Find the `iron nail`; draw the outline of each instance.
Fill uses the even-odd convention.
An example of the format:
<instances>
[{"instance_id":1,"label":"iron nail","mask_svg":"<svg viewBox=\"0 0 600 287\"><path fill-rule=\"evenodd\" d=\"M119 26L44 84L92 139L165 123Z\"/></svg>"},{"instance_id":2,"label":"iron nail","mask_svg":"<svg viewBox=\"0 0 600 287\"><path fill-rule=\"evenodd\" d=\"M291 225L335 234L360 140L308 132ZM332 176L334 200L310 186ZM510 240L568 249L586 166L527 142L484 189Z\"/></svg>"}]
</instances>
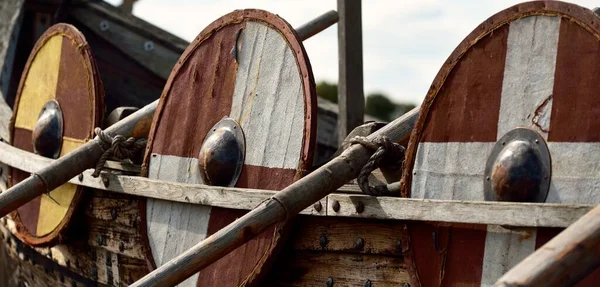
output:
<instances>
[{"instance_id":1,"label":"iron nail","mask_svg":"<svg viewBox=\"0 0 600 287\"><path fill-rule=\"evenodd\" d=\"M319 200L318 202L314 203L313 207L317 212L321 212L322 208L322 206Z\"/></svg>"},{"instance_id":2,"label":"iron nail","mask_svg":"<svg viewBox=\"0 0 600 287\"><path fill-rule=\"evenodd\" d=\"M327 287L332 287L334 282L333 283L333 279L332 277L328 277L326 283Z\"/></svg>"},{"instance_id":3,"label":"iron nail","mask_svg":"<svg viewBox=\"0 0 600 287\"><path fill-rule=\"evenodd\" d=\"M321 248L325 248L327 246L328 242L328 240L325 234L322 234L320 237L319 243L320 243Z\"/></svg>"},{"instance_id":4,"label":"iron nail","mask_svg":"<svg viewBox=\"0 0 600 287\"><path fill-rule=\"evenodd\" d=\"M82 173L78 175L78 179L81 183L83 181L84 177L83 173Z\"/></svg>"},{"instance_id":5,"label":"iron nail","mask_svg":"<svg viewBox=\"0 0 600 287\"><path fill-rule=\"evenodd\" d=\"M367 279L365 282L364 287L371 287L372 285L372 284L371 280Z\"/></svg>"},{"instance_id":6,"label":"iron nail","mask_svg":"<svg viewBox=\"0 0 600 287\"><path fill-rule=\"evenodd\" d=\"M503 141L502 144L503 145L505 145L507 143Z\"/></svg>"},{"instance_id":7,"label":"iron nail","mask_svg":"<svg viewBox=\"0 0 600 287\"><path fill-rule=\"evenodd\" d=\"M110 181L109 183L109 178L106 176L102 176L102 181L106 189L107 188L108 188Z\"/></svg>"},{"instance_id":8,"label":"iron nail","mask_svg":"<svg viewBox=\"0 0 600 287\"><path fill-rule=\"evenodd\" d=\"M360 214L361 213L364 211L364 203L363 205L362 201L358 201L355 206L356 212Z\"/></svg>"},{"instance_id":9,"label":"iron nail","mask_svg":"<svg viewBox=\"0 0 600 287\"><path fill-rule=\"evenodd\" d=\"M364 246L365 242L363 238L359 238L356 242L355 246L357 250L363 250L364 248Z\"/></svg>"},{"instance_id":10,"label":"iron nail","mask_svg":"<svg viewBox=\"0 0 600 287\"><path fill-rule=\"evenodd\" d=\"M112 208L111 211L111 216L112 220L115 220L117 217L117 212L115 208Z\"/></svg>"},{"instance_id":11,"label":"iron nail","mask_svg":"<svg viewBox=\"0 0 600 287\"><path fill-rule=\"evenodd\" d=\"M538 144L539 144L539 140L537 139L535 139L535 143Z\"/></svg>"},{"instance_id":12,"label":"iron nail","mask_svg":"<svg viewBox=\"0 0 600 287\"><path fill-rule=\"evenodd\" d=\"M96 242L99 246L102 246L103 244L103 236L101 235L97 235Z\"/></svg>"},{"instance_id":13,"label":"iron nail","mask_svg":"<svg viewBox=\"0 0 600 287\"><path fill-rule=\"evenodd\" d=\"M490 177L488 175L486 178L487 181L490 181Z\"/></svg>"},{"instance_id":14,"label":"iron nail","mask_svg":"<svg viewBox=\"0 0 600 287\"><path fill-rule=\"evenodd\" d=\"M339 201L335 200L334 200L332 204L332 207L335 212L338 212L340 209L340 205Z\"/></svg>"}]
</instances>

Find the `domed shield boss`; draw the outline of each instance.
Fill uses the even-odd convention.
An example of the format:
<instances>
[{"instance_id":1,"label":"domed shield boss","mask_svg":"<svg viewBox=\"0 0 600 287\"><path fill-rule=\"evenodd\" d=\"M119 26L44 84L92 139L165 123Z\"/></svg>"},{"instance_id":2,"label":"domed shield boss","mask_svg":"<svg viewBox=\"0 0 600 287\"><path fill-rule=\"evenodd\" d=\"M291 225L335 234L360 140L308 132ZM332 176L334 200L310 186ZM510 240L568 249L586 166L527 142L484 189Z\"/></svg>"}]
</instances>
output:
<instances>
[{"instance_id":1,"label":"domed shield boss","mask_svg":"<svg viewBox=\"0 0 600 287\"><path fill-rule=\"evenodd\" d=\"M154 117L144 161L144 169L149 178L167 181L272 190L281 190L305 174L311 165L316 131L316 96L313 77L309 62L301 42L290 25L276 15L261 10L245 10L233 12L220 18L204 29L185 51L170 75ZM148 260L156 266L162 265L243 215L246 211L196 204L181 203L147 198L144 212L148 247ZM282 224L277 224L183 282L182 286L235 286L256 283L256 279L267 272L286 233ZM204 202L205 195L198 195L194 203L232 201L227 198L208 198Z\"/></svg>"},{"instance_id":2,"label":"domed shield boss","mask_svg":"<svg viewBox=\"0 0 600 287\"><path fill-rule=\"evenodd\" d=\"M492 201L537 202L545 202L550 187L551 169L550 155L545 141L542 136L532 130L524 128L517 128L510 131L498 140L488 159L485 170L484 194L485 200Z\"/></svg>"},{"instance_id":3,"label":"domed shield boss","mask_svg":"<svg viewBox=\"0 0 600 287\"><path fill-rule=\"evenodd\" d=\"M10 130L12 146L50 158L61 157L82 145L93 136L93 129L100 124L103 108L103 92L91 52L84 37L75 27L65 24L58 24L49 28L39 39L30 55L23 72L16 97ZM82 187L67 183L32 200L11 213L17 228L16 235L28 244L35 245L45 245L60 242L81 195ZM30 174L13 168L10 174L10 184L15 184L28 177Z\"/></svg>"},{"instance_id":4,"label":"domed shield boss","mask_svg":"<svg viewBox=\"0 0 600 287\"><path fill-rule=\"evenodd\" d=\"M236 121L230 118L224 118L215 125L209 132L203 142L198 156L199 168L199 172L203 182L209 185L220 186L235 186L240 175L244 161L245 147L245 140L243 132L241 128Z\"/></svg>"},{"instance_id":5,"label":"domed shield boss","mask_svg":"<svg viewBox=\"0 0 600 287\"><path fill-rule=\"evenodd\" d=\"M576 204L600 204L600 108L598 69L600 65L600 21L592 11L575 5L553 1L539 1L520 4L497 13L475 29L458 46L439 71L424 101L408 147L402 184L402 196L413 198L470 201L507 201ZM403 249L412 286L491 286L508 270L560 232L557 228L514 227L497 225L421 222L407 222ZM600 280L600 272L595 271L577 286L595 286Z\"/></svg>"}]
</instances>

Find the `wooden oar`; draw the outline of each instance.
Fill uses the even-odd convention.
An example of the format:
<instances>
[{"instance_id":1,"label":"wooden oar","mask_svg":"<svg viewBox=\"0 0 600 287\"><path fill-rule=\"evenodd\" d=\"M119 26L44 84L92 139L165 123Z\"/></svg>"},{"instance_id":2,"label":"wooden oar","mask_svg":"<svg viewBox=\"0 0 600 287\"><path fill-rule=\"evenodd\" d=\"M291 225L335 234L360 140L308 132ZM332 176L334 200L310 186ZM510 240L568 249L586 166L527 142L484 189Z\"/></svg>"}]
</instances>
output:
<instances>
[{"instance_id":1,"label":"wooden oar","mask_svg":"<svg viewBox=\"0 0 600 287\"><path fill-rule=\"evenodd\" d=\"M2 217L19 207L40 195L51 191L60 186L87 169L94 167L97 162L104 151L100 141L96 136L96 138L70 153L58 159L47 167L33 174L26 179L15 185L0 195L0 217ZM158 99L150 104L111 126L104 131L110 136L121 135L127 137L147 137L152 122L152 118L158 104ZM298 36L303 41L332 25L338 21L338 16L336 11L329 11L297 29Z\"/></svg>"},{"instance_id":2,"label":"wooden oar","mask_svg":"<svg viewBox=\"0 0 600 287\"><path fill-rule=\"evenodd\" d=\"M600 204L574 223L511 269L496 282L496 286L573 286L600 266Z\"/></svg>"},{"instance_id":3,"label":"wooden oar","mask_svg":"<svg viewBox=\"0 0 600 287\"><path fill-rule=\"evenodd\" d=\"M353 145L339 156L324 165L276 194L270 199L248 213L191 248L182 254L166 263L136 282L132 286L174 286L227 254L259 234L266 228L275 223L285 221L293 217L304 209L340 187L350 180L356 177L373 152L360 145ZM419 106L384 127L368 137L370 140L380 136L387 136L393 141L398 141L407 137L411 131L419 112Z\"/></svg>"}]
</instances>

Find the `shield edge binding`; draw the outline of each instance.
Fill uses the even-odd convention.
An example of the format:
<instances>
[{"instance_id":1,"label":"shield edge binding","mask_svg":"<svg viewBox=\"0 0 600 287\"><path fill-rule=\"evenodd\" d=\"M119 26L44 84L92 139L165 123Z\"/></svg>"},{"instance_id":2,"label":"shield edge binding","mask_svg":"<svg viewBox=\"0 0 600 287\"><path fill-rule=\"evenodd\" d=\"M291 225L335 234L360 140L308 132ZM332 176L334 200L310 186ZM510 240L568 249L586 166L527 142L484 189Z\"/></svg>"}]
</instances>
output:
<instances>
[{"instance_id":1,"label":"shield edge binding","mask_svg":"<svg viewBox=\"0 0 600 287\"><path fill-rule=\"evenodd\" d=\"M578 24L591 33L600 40L600 19L588 9L574 4L556 1L533 1L515 5L499 12L490 17L475 28L453 51L442 66L433 81L421 106L419 116L411 133L405 160L405 166L401 182L401 197L410 197L412 177L412 170L414 166L417 149L424 125L427 120L430 109L445 81L465 53L480 40L499 28L515 20L531 16L542 15L561 17ZM411 286L422 286L420 281L419 276L411 248L412 246L409 228L406 224L403 229L403 254L406 260Z\"/></svg>"},{"instance_id":2,"label":"shield edge binding","mask_svg":"<svg viewBox=\"0 0 600 287\"><path fill-rule=\"evenodd\" d=\"M164 99L169 92L177 75L189 56L209 37L215 32L227 25L250 21L260 22L275 29L280 32L293 52L298 67L301 74L305 105L304 110L305 117L304 122L303 148L294 181L309 173L312 163L316 141L317 122L315 118L317 109L316 88L311 65L303 45L292 26L282 18L277 15L264 10L252 9L245 10L236 10L217 19L207 26L184 51L172 70L161 94L160 101L152 121L142 167L141 175L147 177L148 173L148 165L153 144L153 136L156 132L156 128L161 117L165 104ZM250 275L243 280L242 286L255 284L266 273L264 269L272 264L276 256L269 256L278 252L285 242L280 239L290 232L285 222L277 225L274 234L271 246L254 268ZM152 271L157 268L149 244L146 222L146 201L142 200L139 207L141 219L140 230L148 265Z\"/></svg>"},{"instance_id":3,"label":"shield edge binding","mask_svg":"<svg viewBox=\"0 0 600 287\"><path fill-rule=\"evenodd\" d=\"M100 79L98 69L90 48L84 36L77 28L72 25L64 23L59 23L52 26L41 35L28 57L21 76L9 125L10 144L13 144L16 117L18 110L18 106L23 88L24 83L30 69L32 61L37 55L39 51L52 36L59 35L64 36L79 44L78 48L84 59L86 68L90 77L89 83L95 96L91 98L92 102L92 120L95 126L99 126L102 120L105 108L104 103L104 91L102 83ZM63 219L59 225L51 232L43 236L36 236L32 234L20 224L20 219L16 210L10 213L15 222L17 229L16 236L21 240L33 246L45 246L59 244L64 241L64 233L69 226L72 216L77 208L77 204L81 199L84 187L79 186ZM88 139L93 138L93 130L89 131ZM12 180L9 174L9 182L12 186Z\"/></svg>"}]
</instances>

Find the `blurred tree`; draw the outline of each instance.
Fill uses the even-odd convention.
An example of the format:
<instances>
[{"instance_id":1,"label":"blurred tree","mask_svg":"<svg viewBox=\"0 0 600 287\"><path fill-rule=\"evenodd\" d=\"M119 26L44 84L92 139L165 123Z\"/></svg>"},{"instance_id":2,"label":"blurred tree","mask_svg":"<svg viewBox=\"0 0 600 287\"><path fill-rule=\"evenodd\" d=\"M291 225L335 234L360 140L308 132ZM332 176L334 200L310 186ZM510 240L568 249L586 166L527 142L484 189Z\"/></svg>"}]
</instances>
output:
<instances>
[{"instance_id":1,"label":"blurred tree","mask_svg":"<svg viewBox=\"0 0 600 287\"><path fill-rule=\"evenodd\" d=\"M415 104L403 103L398 104L391 101L388 96L382 93L373 93L366 96L365 113L372 116L385 121L390 121L400 116L414 108ZM334 103L338 103L338 85L324 81L322 81L317 84L316 91L317 89L317 95Z\"/></svg>"},{"instance_id":2,"label":"blurred tree","mask_svg":"<svg viewBox=\"0 0 600 287\"><path fill-rule=\"evenodd\" d=\"M322 81L317 84L316 91L317 91L317 95L334 103L338 103L338 89L337 84L333 84L323 81Z\"/></svg>"},{"instance_id":3,"label":"blurred tree","mask_svg":"<svg viewBox=\"0 0 600 287\"><path fill-rule=\"evenodd\" d=\"M393 114L397 107L387 96L381 93L374 93L367 96L365 106L365 113L369 115L373 116L382 120L389 121L393 118Z\"/></svg>"}]
</instances>

